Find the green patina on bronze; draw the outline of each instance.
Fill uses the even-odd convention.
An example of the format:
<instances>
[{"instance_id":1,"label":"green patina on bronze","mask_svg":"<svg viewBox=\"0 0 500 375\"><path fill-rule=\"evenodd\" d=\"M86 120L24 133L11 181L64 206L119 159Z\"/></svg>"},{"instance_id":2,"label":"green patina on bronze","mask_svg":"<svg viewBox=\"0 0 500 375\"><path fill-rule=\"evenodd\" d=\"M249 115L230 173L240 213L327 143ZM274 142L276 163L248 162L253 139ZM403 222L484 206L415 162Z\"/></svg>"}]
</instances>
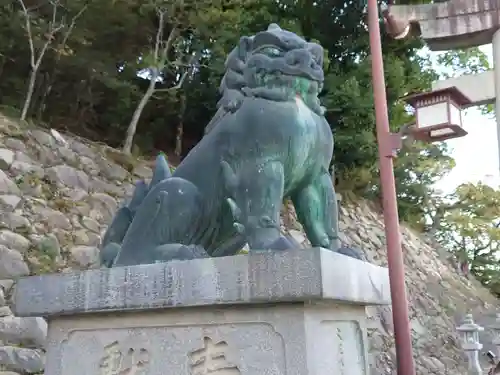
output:
<instances>
[{"instance_id":1,"label":"green patina on bronze","mask_svg":"<svg viewBox=\"0 0 500 375\"><path fill-rule=\"evenodd\" d=\"M298 245L290 239L281 235L279 216L283 198L290 197L296 209L298 217L312 245L346 253L353 256L352 252L339 250L337 202L328 170L333 151L333 137L318 98L323 84L323 48L315 43L309 43L295 34L282 29L273 23L267 30L250 37L242 37L238 46L229 54L220 89L222 97L218 104L218 112L207 126L205 136L172 173L163 155L159 155L151 183L139 182L130 203L119 209L102 242L101 262L108 267L161 262L177 259L235 255L248 243L250 250L286 250Z\"/></svg>"}]
</instances>

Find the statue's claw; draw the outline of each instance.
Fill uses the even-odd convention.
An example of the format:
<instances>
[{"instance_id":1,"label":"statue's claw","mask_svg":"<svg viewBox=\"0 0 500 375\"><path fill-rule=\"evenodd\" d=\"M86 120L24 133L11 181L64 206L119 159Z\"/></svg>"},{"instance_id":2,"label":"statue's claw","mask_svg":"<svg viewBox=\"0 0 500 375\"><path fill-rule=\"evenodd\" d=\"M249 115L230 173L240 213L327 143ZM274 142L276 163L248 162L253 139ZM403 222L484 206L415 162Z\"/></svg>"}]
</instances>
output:
<instances>
[{"instance_id":1,"label":"statue's claw","mask_svg":"<svg viewBox=\"0 0 500 375\"><path fill-rule=\"evenodd\" d=\"M237 222L236 222L232 224L238 234L243 235L244 235L245 231L245 226Z\"/></svg>"},{"instance_id":2,"label":"statue's claw","mask_svg":"<svg viewBox=\"0 0 500 375\"><path fill-rule=\"evenodd\" d=\"M195 259L208 258L209 255L202 246L194 245L172 244L166 244L160 246L155 249L155 263L161 263L170 261L175 260L190 260Z\"/></svg>"},{"instance_id":3,"label":"statue's claw","mask_svg":"<svg viewBox=\"0 0 500 375\"><path fill-rule=\"evenodd\" d=\"M227 198L226 201L229 207L234 221L233 226L238 234L243 235L244 235L246 227L240 222L241 215L241 211L239 207L237 206L235 201L231 198Z\"/></svg>"},{"instance_id":4,"label":"statue's claw","mask_svg":"<svg viewBox=\"0 0 500 375\"><path fill-rule=\"evenodd\" d=\"M346 247L340 247L336 252L340 254L354 258L360 260L365 260L363 255L361 251L357 249Z\"/></svg>"},{"instance_id":5,"label":"statue's claw","mask_svg":"<svg viewBox=\"0 0 500 375\"><path fill-rule=\"evenodd\" d=\"M101 250L99 255L100 257L100 262L102 266L109 268L111 268L121 248L122 247L118 244L113 242L110 242Z\"/></svg>"},{"instance_id":6,"label":"statue's claw","mask_svg":"<svg viewBox=\"0 0 500 375\"><path fill-rule=\"evenodd\" d=\"M231 198L227 198L226 201L228 204L231 211L233 217L235 221L239 221L240 220L241 212L240 208L237 206L235 201Z\"/></svg>"}]
</instances>

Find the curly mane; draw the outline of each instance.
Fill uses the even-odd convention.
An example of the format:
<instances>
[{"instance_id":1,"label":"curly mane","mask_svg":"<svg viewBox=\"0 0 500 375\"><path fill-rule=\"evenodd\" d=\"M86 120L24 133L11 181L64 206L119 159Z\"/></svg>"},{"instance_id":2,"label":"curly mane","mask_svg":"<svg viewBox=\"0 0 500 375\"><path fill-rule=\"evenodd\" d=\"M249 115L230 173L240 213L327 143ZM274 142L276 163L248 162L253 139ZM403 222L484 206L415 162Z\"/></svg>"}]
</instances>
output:
<instances>
[{"instance_id":1,"label":"curly mane","mask_svg":"<svg viewBox=\"0 0 500 375\"><path fill-rule=\"evenodd\" d=\"M228 112L233 112L239 108L244 95L242 90L246 84L244 76L244 71L245 65L248 55L252 48L252 43L253 37L248 37L244 36L240 38L239 44L228 54L225 64L225 73L221 81L219 92L222 96L217 105L218 110L205 129L205 134L211 131L223 116Z\"/></svg>"},{"instance_id":2,"label":"curly mane","mask_svg":"<svg viewBox=\"0 0 500 375\"><path fill-rule=\"evenodd\" d=\"M282 29L275 23L269 25L267 30L250 37L245 36L240 39L239 43L229 54L225 63L225 72L219 87L219 92L222 96L217 105L218 110L205 129L205 135L215 128L216 126L227 113L234 113L241 105L245 97L257 97L277 101L289 101L294 99L298 92L306 105L314 112L320 115L324 115L324 109L321 105L317 93L321 91L324 75L321 67L323 63L323 48L315 43L309 43L295 34ZM286 55L267 55L274 44L286 52ZM303 70L309 71L309 77L303 77ZM315 71L311 69L311 63L316 65ZM309 62L307 53L313 61Z\"/></svg>"}]
</instances>

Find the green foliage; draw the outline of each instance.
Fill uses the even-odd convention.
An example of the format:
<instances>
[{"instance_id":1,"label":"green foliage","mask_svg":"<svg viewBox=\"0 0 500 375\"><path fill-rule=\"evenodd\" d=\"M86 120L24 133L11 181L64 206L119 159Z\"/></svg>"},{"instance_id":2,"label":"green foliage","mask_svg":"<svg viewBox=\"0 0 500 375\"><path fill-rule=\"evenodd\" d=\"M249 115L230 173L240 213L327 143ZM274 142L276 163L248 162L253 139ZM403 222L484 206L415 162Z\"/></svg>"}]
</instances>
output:
<instances>
[{"instance_id":1,"label":"green foliage","mask_svg":"<svg viewBox=\"0 0 500 375\"><path fill-rule=\"evenodd\" d=\"M486 54L477 47L469 48L469 49L453 51L447 51L439 54L437 60L439 64L449 68L447 72L442 72L443 76L447 78L464 74L470 74L479 73L491 68Z\"/></svg>"},{"instance_id":2,"label":"green foliage","mask_svg":"<svg viewBox=\"0 0 500 375\"><path fill-rule=\"evenodd\" d=\"M144 2L137 0L72 0L60 8L68 22L87 4L87 8L76 21L68 35L69 25L56 35L42 62L29 114L57 128L64 128L74 133L118 147L123 141L133 113L147 88L149 80L136 76L139 70L152 67L161 68L160 80L156 85L156 91L142 112L135 140L143 155L155 155L157 150L171 151L174 147L179 123L183 126L183 155L202 137L204 127L214 112L219 95L217 89L224 70L225 55L238 43L240 35L253 35L273 22L321 43L325 49L325 87L322 97L336 142L334 162L340 188L359 194L377 193L378 179L377 154L368 33L366 29L364 6L357 2L335 0L313 2L309 1L232 0L223 2L197 1ZM384 36L383 41L385 70L391 127L396 130L411 120L399 98L409 92L427 89L435 75L433 71L423 68L426 61L416 54L422 43L419 39L396 41ZM3 32L0 38L0 104L20 108L24 98L28 71L29 47L18 2L0 6L0 28ZM168 61L159 65L152 56L158 25L158 6L167 7L165 28L162 39L166 41L175 26L179 31L166 56ZM42 28L51 18L48 0L40 0L44 7L33 10L31 16L35 38L43 41ZM195 52L201 54L195 73L190 75L177 94L161 90L175 86L185 69L186 57ZM398 173L403 202L412 190L415 179L409 176L410 168L401 167ZM188 110L181 113L179 100L184 97ZM351 189L349 176L356 176L356 186ZM426 158L422 152L415 164Z\"/></svg>"},{"instance_id":3,"label":"green foliage","mask_svg":"<svg viewBox=\"0 0 500 375\"><path fill-rule=\"evenodd\" d=\"M402 149L395 161L394 169L399 206L399 211L401 219L411 224L417 228L424 228L426 209L428 205L428 201L440 193L434 190L433 185L450 171L455 165L455 160L448 155L446 144L442 143L437 143L429 144L418 142Z\"/></svg>"},{"instance_id":4,"label":"green foliage","mask_svg":"<svg viewBox=\"0 0 500 375\"><path fill-rule=\"evenodd\" d=\"M454 51L448 51L437 54L437 63L447 69L440 72L441 78L447 78L459 76L465 74L473 74L482 72L491 69L487 55L479 47L477 47L467 49ZM493 105L485 105L480 108L483 114L493 114L494 110Z\"/></svg>"},{"instance_id":5,"label":"green foliage","mask_svg":"<svg viewBox=\"0 0 500 375\"><path fill-rule=\"evenodd\" d=\"M492 288L494 292L500 295L500 266L499 262L500 256L500 191L482 183L474 184L469 183L459 186L453 194L440 202L429 212L431 221L434 227L434 234L440 243L456 256L459 261L467 261L470 265L471 272L484 284Z\"/></svg>"},{"instance_id":6,"label":"green foliage","mask_svg":"<svg viewBox=\"0 0 500 375\"><path fill-rule=\"evenodd\" d=\"M325 49L325 88L321 96L335 139L334 164L338 190L346 197L357 195L379 197L378 152L376 138L369 44L364 3L359 1L333 0L308 1L232 0L221 2L185 0L181 1L99 0L62 0L57 15L66 21L63 28L54 35L41 63L29 112L31 119L116 147L121 145L133 114L149 84L147 76L138 72L159 71L155 92L141 114L133 150L139 150L142 156L155 156L161 150L170 155L175 148L177 135L182 134L182 155L186 154L202 136L204 128L214 113L219 96L218 88L224 69L225 57L244 35L252 35L274 22L323 45ZM466 253L476 261L473 270L483 282L492 284L489 265L496 250L495 212L487 208L496 194L483 186L475 186L472 190L483 194L470 196L462 186L451 201L462 202L466 197L468 205L450 203L431 187L455 165L444 144L429 145L414 143L403 148L394 163L401 218L419 228L428 227L429 218L434 217L432 229L454 254L462 250L455 246L456 232L467 239ZM438 54L437 61L445 70L436 72L430 58L420 53L424 43L420 39L394 40L382 33L387 99L391 130L396 131L413 120L400 98L408 93L428 90L433 80L446 75L476 72L489 68L486 56L478 48ZM24 17L18 0L0 3L0 110L9 109L9 115L18 117L26 94L27 78L30 72L30 50ZM47 39L46 31L52 16L49 0L24 0L28 8L35 47L40 48ZM160 58L154 56L159 10L166 10L165 26L162 39L166 54ZM108 155L131 171L135 165L133 159L118 152L107 151ZM184 72L193 67L188 64L194 53L199 57L181 88L174 92L166 90L177 85ZM485 238L494 238L487 253L474 254L474 250L488 243ZM420 3L428 0L413 0L406 2ZM170 34L174 40L167 46Z\"/></svg>"}]
</instances>

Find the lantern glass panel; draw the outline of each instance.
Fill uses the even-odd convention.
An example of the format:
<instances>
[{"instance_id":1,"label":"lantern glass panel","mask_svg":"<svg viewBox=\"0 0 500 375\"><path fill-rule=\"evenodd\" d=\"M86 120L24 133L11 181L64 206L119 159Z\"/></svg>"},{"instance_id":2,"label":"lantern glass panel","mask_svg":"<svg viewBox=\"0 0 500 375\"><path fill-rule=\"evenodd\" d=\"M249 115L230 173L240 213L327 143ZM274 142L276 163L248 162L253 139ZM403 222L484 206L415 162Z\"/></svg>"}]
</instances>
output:
<instances>
[{"instance_id":1,"label":"lantern glass panel","mask_svg":"<svg viewBox=\"0 0 500 375\"><path fill-rule=\"evenodd\" d=\"M450 104L450 123L453 125L457 125L461 127L462 127L462 123L461 114L460 108L456 106L452 101Z\"/></svg>"},{"instance_id":2,"label":"lantern glass panel","mask_svg":"<svg viewBox=\"0 0 500 375\"><path fill-rule=\"evenodd\" d=\"M474 333L470 331L467 331L466 330L464 339L465 343L475 342L474 341Z\"/></svg>"},{"instance_id":3,"label":"lantern glass panel","mask_svg":"<svg viewBox=\"0 0 500 375\"><path fill-rule=\"evenodd\" d=\"M479 342L479 333L478 331L474 331L473 334L473 338L474 342Z\"/></svg>"},{"instance_id":4,"label":"lantern glass panel","mask_svg":"<svg viewBox=\"0 0 500 375\"><path fill-rule=\"evenodd\" d=\"M418 118L418 128L424 128L436 125L445 124L449 124L448 111L448 102L440 102L442 103L437 103L418 108L416 109Z\"/></svg>"}]
</instances>

